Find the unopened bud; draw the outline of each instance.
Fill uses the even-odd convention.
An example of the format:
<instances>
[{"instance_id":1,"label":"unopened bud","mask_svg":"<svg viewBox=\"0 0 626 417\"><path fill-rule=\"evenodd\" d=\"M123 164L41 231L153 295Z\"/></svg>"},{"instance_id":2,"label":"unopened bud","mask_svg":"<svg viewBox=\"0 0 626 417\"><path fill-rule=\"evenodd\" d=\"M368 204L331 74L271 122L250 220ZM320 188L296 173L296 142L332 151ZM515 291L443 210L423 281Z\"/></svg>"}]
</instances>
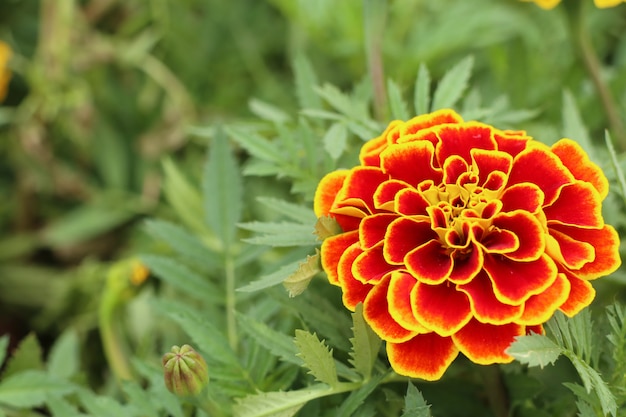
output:
<instances>
[{"instance_id":1,"label":"unopened bud","mask_svg":"<svg viewBox=\"0 0 626 417\"><path fill-rule=\"evenodd\" d=\"M162 362L164 369L164 381L169 391L179 396L197 396L207 385L209 380L208 367L201 355L190 346L186 344L181 347L177 346L173 346L170 352L163 355Z\"/></svg>"}]
</instances>

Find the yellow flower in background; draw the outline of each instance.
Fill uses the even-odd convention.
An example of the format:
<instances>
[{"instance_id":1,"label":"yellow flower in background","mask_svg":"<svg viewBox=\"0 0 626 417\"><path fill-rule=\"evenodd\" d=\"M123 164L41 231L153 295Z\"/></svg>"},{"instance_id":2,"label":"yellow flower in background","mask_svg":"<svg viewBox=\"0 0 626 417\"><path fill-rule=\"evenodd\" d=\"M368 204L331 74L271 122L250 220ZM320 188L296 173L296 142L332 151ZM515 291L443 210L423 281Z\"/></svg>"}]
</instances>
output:
<instances>
[{"instance_id":1,"label":"yellow flower in background","mask_svg":"<svg viewBox=\"0 0 626 417\"><path fill-rule=\"evenodd\" d=\"M11 74L8 68L8 62L11 58L12 52L11 48L4 42L0 41L0 103L6 97L8 85L11 77Z\"/></svg>"},{"instance_id":2,"label":"yellow flower in background","mask_svg":"<svg viewBox=\"0 0 626 417\"><path fill-rule=\"evenodd\" d=\"M558 5L562 0L522 0L525 1L532 1L542 8L547 10L552 9ZM594 0L596 7L601 8L608 8L617 6L625 0Z\"/></svg>"}]
</instances>

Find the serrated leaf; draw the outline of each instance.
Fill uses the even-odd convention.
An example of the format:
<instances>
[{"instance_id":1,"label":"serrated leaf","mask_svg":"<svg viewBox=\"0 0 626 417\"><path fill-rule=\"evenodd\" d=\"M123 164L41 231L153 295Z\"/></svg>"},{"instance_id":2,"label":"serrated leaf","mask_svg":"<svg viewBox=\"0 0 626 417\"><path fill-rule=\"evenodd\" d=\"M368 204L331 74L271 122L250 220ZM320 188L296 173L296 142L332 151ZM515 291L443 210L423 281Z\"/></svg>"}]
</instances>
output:
<instances>
[{"instance_id":1,"label":"serrated leaf","mask_svg":"<svg viewBox=\"0 0 626 417\"><path fill-rule=\"evenodd\" d=\"M296 271L299 265L300 261L296 261L283 266L273 273L262 276L261 278L241 287L237 288L237 291L244 292L254 292L274 286L280 284L288 277Z\"/></svg>"},{"instance_id":2,"label":"serrated leaf","mask_svg":"<svg viewBox=\"0 0 626 417\"><path fill-rule=\"evenodd\" d=\"M0 403L11 407L24 408L36 407L41 406L49 395L58 396L66 394L74 390L74 386L67 381L39 370L30 370L14 374L4 379L0 383Z\"/></svg>"},{"instance_id":3,"label":"serrated leaf","mask_svg":"<svg viewBox=\"0 0 626 417\"><path fill-rule=\"evenodd\" d=\"M590 159L597 162L597 157L594 152L594 148L587 129L583 121L577 106L575 98L569 90L564 90L562 94L562 113L563 125L562 136L576 141L585 151L589 155Z\"/></svg>"},{"instance_id":4,"label":"serrated leaf","mask_svg":"<svg viewBox=\"0 0 626 417\"><path fill-rule=\"evenodd\" d=\"M317 241L310 225L290 222L263 222L253 221L255 222L241 223L238 227L261 234L250 238L242 239L247 243L277 247L302 246L311 246L316 245Z\"/></svg>"},{"instance_id":5,"label":"serrated leaf","mask_svg":"<svg viewBox=\"0 0 626 417\"><path fill-rule=\"evenodd\" d=\"M315 233L319 240L323 240L329 237L342 233L341 227L334 217L327 216L323 216L318 218L315 224Z\"/></svg>"},{"instance_id":6,"label":"serrated leaf","mask_svg":"<svg viewBox=\"0 0 626 417\"><path fill-rule=\"evenodd\" d=\"M421 63L419 68L415 85L414 98L414 102L415 114L418 115L428 113L430 108L430 86L431 80L429 71L425 64Z\"/></svg>"},{"instance_id":7,"label":"serrated leaf","mask_svg":"<svg viewBox=\"0 0 626 417\"><path fill-rule=\"evenodd\" d=\"M403 413L401 417L431 417L430 409L431 405L427 404L420 391L410 382L408 383L407 392L405 398L405 403Z\"/></svg>"},{"instance_id":8,"label":"serrated leaf","mask_svg":"<svg viewBox=\"0 0 626 417\"><path fill-rule=\"evenodd\" d=\"M296 356L297 350L292 338L271 328L265 324L257 321L252 318L242 314L238 314L237 319L241 329L254 339L259 344L270 351L271 353L285 361L301 366L303 361Z\"/></svg>"},{"instance_id":9,"label":"serrated leaf","mask_svg":"<svg viewBox=\"0 0 626 417\"><path fill-rule=\"evenodd\" d=\"M23 371L30 370L43 370L44 366L42 358L42 350L39 341L34 333L31 333L22 340L14 351L12 355L8 360L8 363L3 373L5 378Z\"/></svg>"},{"instance_id":10,"label":"serrated leaf","mask_svg":"<svg viewBox=\"0 0 626 417\"><path fill-rule=\"evenodd\" d=\"M543 335L535 334L525 336L517 336L512 344L507 348L506 353L512 356L522 363L531 366L539 366L542 368L549 364L554 364L562 352L562 348L560 347L549 338Z\"/></svg>"},{"instance_id":11,"label":"serrated leaf","mask_svg":"<svg viewBox=\"0 0 626 417\"><path fill-rule=\"evenodd\" d=\"M440 109L453 107L461 97L468 86L468 82L471 75L473 64L473 57L469 56L457 64L445 74L439 83L433 97L432 110L436 110Z\"/></svg>"},{"instance_id":12,"label":"serrated leaf","mask_svg":"<svg viewBox=\"0 0 626 417\"><path fill-rule=\"evenodd\" d=\"M5 359L8 354L9 336L7 335L2 335L4 336L0 336L0 366L1 368L3 364Z\"/></svg>"},{"instance_id":13,"label":"serrated leaf","mask_svg":"<svg viewBox=\"0 0 626 417\"><path fill-rule=\"evenodd\" d=\"M301 108L306 109L316 109L322 107L321 101L318 95L315 93L314 88L318 83L317 77L309 60L302 54L298 54L292 64L295 77L296 95Z\"/></svg>"},{"instance_id":14,"label":"serrated leaf","mask_svg":"<svg viewBox=\"0 0 626 417\"><path fill-rule=\"evenodd\" d=\"M580 377L587 392L595 391L597 395L604 414L605 415L609 414L616 417L617 409L616 399L609 389L607 383L602 378L598 372L576 355L567 355L570 360L576 369Z\"/></svg>"},{"instance_id":15,"label":"serrated leaf","mask_svg":"<svg viewBox=\"0 0 626 417\"><path fill-rule=\"evenodd\" d=\"M397 83L390 79L387 82L387 87L389 103L391 110L391 114L392 118L405 121L409 119L409 114L408 107L402 96L401 90Z\"/></svg>"},{"instance_id":16,"label":"serrated leaf","mask_svg":"<svg viewBox=\"0 0 626 417\"><path fill-rule=\"evenodd\" d=\"M355 414L354 413L365 400L379 385L385 374L380 374L366 382L358 389L354 391L344 400L334 416L335 417L349 417Z\"/></svg>"},{"instance_id":17,"label":"serrated leaf","mask_svg":"<svg viewBox=\"0 0 626 417\"><path fill-rule=\"evenodd\" d=\"M48 358L47 367L49 373L59 377L69 379L78 372L80 365L80 353L79 348L80 346L77 332L71 328L63 332L51 348Z\"/></svg>"},{"instance_id":18,"label":"serrated leaf","mask_svg":"<svg viewBox=\"0 0 626 417\"><path fill-rule=\"evenodd\" d=\"M182 257L191 261L200 266L205 270L212 270L221 266L222 262L219 256L214 252L208 249L203 242L194 235L178 225L162 220L149 220L144 223L145 229L152 237L165 243L175 252Z\"/></svg>"},{"instance_id":19,"label":"serrated leaf","mask_svg":"<svg viewBox=\"0 0 626 417\"><path fill-rule=\"evenodd\" d=\"M332 386L338 384L337 372L334 359L332 355L332 350L328 349L324 341L320 341L315 333L312 334L306 331L298 329L295 333L295 337L294 342L299 352L297 356L301 358L304 362L304 366L310 370L310 374L314 376L319 381Z\"/></svg>"},{"instance_id":20,"label":"serrated leaf","mask_svg":"<svg viewBox=\"0 0 626 417\"><path fill-rule=\"evenodd\" d=\"M331 394L333 390L329 390L327 386L319 385L310 388L285 392L274 392L262 393L248 396L242 399L237 399L237 402L233 408L233 413L234 417L292 417L309 401Z\"/></svg>"},{"instance_id":21,"label":"serrated leaf","mask_svg":"<svg viewBox=\"0 0 626 417\"><path fill-rule=\"evenodd\" d=\"M365 379L369 378L381 346L382 341L365 321L363 315L363 305L359 303L352 314L353 325L352 330L354 335L350 340L353 348L349 355L353 358L349 361L355 368Z\"/></svg>"},{"instance_id":22,"label":"serrated leaf","mask_svg":"<svg viewBox=\"0 0 626 417\"><path fill-rule=\"evenodd\" d=\"M205 214L205 220L221 241L226 253L234 242L237 230L237 223L241 220L243 187L239 166L231 151L228 140L223 130L219 129L211 145L208 161L205 167L202 184Z\"/></svg>"},{"instance_id":23,"label":"serrated leaf","mask_svg":"<svg viewBox=\"0 0 626 417\"><path fill-rule=\"evenodd\" d=\"M260 197L256 199L264 205L276 212L284 215L290 219L303 224L312 224L318 219L311 208L275 198L267 197Z\"/></svg>"},{"instance_id":24,"label":"serrated leaf","mask_svg":"<svg viewBox=\"0 0 626 417\"><path fill-rule=\"evenodd\" d=\"M605 142L608 150L611 157L611 163L616 174L617 179L624 202L626 203L626 178L622 170L618 160L618 157L612 142L612 139L609 132L605 130Z\"/></svg>"},{"instance_id":25,"label":"serrated leaf","mask_svg":"<svg viewBox=\"0 0 626 417\"><path fill-rule=\"evenodd\" d=\"M220 304L223 303L223 297L219 289L207 280L179 262L167 257L155 255L141 255L140 259L149 269L156 276L173 287L187 294L205 301L209 301Z\"/></svg>"},{"instance_id":26,"label":"serrated leaf","mask_svg":"<svg viewBox=\"0 0 626 417\"><path fill-rule=\"evenodd\" d=\"M319 253L314 254L316 255L307 256L306 260L300 263L296 271L287 278L283 283L288 292L290 297L294 297L301 294L308 286L311 281L317 273L321 272L321 268L319 258Z\"/></svg>"},{"instance_id":27,"label":"serrated leaf","mask_svg":"<svg viewBox=\"0 0 626 417\"><path fill-rule=\"evenodd\" d=\"M226 130L227 134L241 146L251 155L268 162L278 163L282 161L282 156L277 146L272 142L260 135L240 127L227 127Z\"/></svg>"},{"instance_id":28,"label":"serrated leaf","mask_svg":"<svg viewBox=\"0 0 626 417\"><path fill-rule=\"evenodd\" d=\"M165 196L168 202L174 209L179 218L192 230L201 231L205 230L206 228L202 219L202 199L200 193L189 181L183 174L171 159L165 159L162 163L164 174L164 181L163 188Z\"/></svg>"},{"instance_id":29,"label":"serrated leaf","mask_svg":"<svg viewBox=\"0 0 626 417\"><path fill-rule=\"evenodd\" d=\"M352 101L349 96L340 91L336 86L327 83L320 87L315 87L314 90L336 110L342 114L351 118L358 119L362 116L357 107Z\"/></svg>"},{"instance_id":30,"label":"serrated leaf","mask_svg":"<svg viewBox=\"0 0 626 417\"><path fill-rule=\"evenodd\" d=\"M276 123L283 123L287 122L291 119L289 115L279 108L273 105L258 99L254 98L249 100L248 105L252 113L253 113L261 119L270 121Z\"/></svg>"},{"instance_id":31,"label":"serrated leaf","mask_svg":"<svg viewBox=\"0 0 626 417\"><path fill-rule=\"evenodd\" d=\"M346 147L348 135L348 131L346 125L340 122L336 122L329 128L323 138L324 148L329 155L335 160L339 158L344 151Z\"/></svg>"}]
</instances>

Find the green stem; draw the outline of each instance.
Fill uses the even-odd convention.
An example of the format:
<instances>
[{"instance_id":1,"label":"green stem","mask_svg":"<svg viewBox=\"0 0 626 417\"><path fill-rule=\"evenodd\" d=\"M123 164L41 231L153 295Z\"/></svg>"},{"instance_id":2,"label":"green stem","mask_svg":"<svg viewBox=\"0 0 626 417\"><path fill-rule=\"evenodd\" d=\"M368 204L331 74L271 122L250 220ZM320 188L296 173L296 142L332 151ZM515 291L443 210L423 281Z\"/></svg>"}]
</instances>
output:
<instances>
[{"instance_id":1,"label":"green stem","mask_svg":"<svg viewBox=\"0 0 626 417\"><path fill-rule=\"evenodd\" d=\"M626 132L623 121L620 116L617 104L609 88L603 80L601 72L601 64L596 51L593 45L586 19L587 14L585 9L587 1L579 1L575 16L570 16L572 27L572 31L577 43L586 69L598 93L603 108L612 131L621 149L626 151Z\"/></svg>"},{"instance_id":2,"label":"green stem","mask_svg":"<svg viewBox=\"0 0 626 417\"><path fill-rule=\"evenodd\" d=\"M133 379L131 370L124 347L125 345L118 329L116 328L115 323L119 323L119 309L120 305L118 295L107 289L101 301L99 312L99 326L100 334L106 359L112 371L118 380L129 380Z\"/></svg>"},{"instance_id":3,"label":"green stem","mask_svg":"<svg viewBox=\"0 0 626 417\"><path fill-rule=\"evenodd\" d=\"M231 255L227 253L225 261L226 293L226 304L227 326L227 333L230 347L235 352L237 351L238 343L238 339L236 317L236 282L234 261Z\"/></svg>"},{"instance_id":4,"label":"green stem","mask_svg":"<svg viewBox=\"0 0 626 417\"><path fill-rule=\"evenodd\" d=\"M386 119L386 92L384 70L382 54L382 47L386 17L386 0L363 0L364 22L365 44L368 70L373 87L374 103L374 113L377 120L382 121Z\"/></svg>"},{"instance_id":5,"label":"green stem","mask_svg":"<svg viewBox=\"0 0 626 417\"><path fill-rule=\"evenodd\" d=\"M478 366L484 385L489 404L495 417L508 417L509 413L509 398L507 390L505 386L499 366L497 365Z\"/></svg>"}]
</instances>

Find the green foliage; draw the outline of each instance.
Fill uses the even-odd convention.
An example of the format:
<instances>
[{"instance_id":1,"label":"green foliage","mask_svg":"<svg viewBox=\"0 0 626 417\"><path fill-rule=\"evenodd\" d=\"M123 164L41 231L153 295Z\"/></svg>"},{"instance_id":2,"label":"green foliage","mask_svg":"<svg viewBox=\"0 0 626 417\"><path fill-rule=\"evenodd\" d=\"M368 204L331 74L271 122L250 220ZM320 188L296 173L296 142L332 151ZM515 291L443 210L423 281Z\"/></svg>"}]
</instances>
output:
<instances>
[{"instance_id":1,"label":"green foliage","mask_svg":"<svg viewBox=\"0 0 626 417\"><path fill-rule=\"evenodd\" d=\"M316 334L312 334L301 330L296 330L295 337L295 343L299 352L297 355L304 361L304 365L310 370L310 374L314 376L317 381L330 385L332 387L336 386L338 382L334 360L332 354L332 350L328 349L324 342L319 340Z\"/></svg>"},{"instance_id":2,"label":"green foliage","mask_svg":"<svg viewBox=\"0 0 626 417\"><path fill-rule=\"evenodd\" d=\"M362 376L366 380L370 378L374 364L379 352L381 344L381 340L366 323L363 317L363 309L362 304L358 304L352 316L353 324L352 328L354 337L350 339L352 346L351 354L352 358L350 361L353 366Z\"/></svg>"},{"instance_id":3,"label":"green foliage","mask_svg":"<svg viewBox=\"0 0 626 417\"><path fill-rule=\"evenodd\" d=\"M422 395L410 381L408 384L405 400L404 413L403 411L402 417L431 417L430 409L430 405L428 405Z\"/></svg>"}]
</instances>

